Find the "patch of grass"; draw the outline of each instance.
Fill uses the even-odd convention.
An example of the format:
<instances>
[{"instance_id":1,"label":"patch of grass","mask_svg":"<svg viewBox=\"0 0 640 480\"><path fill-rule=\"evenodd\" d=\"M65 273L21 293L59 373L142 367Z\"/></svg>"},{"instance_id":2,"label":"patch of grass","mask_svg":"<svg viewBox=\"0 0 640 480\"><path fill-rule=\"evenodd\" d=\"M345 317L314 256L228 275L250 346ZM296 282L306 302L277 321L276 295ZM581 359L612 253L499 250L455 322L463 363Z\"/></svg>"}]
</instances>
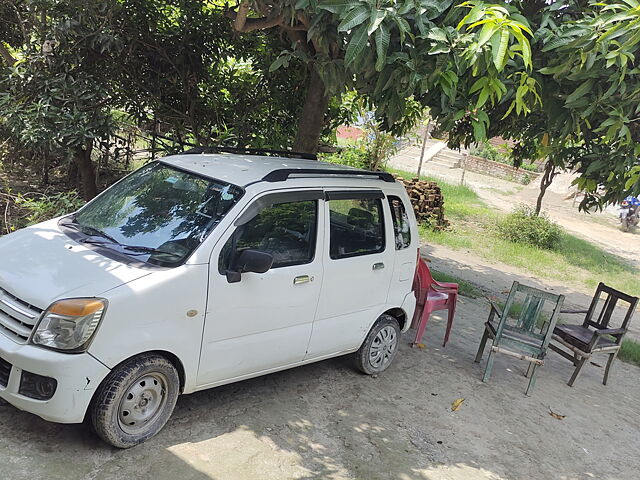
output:
<instances>
[{"instance_id":1,"label":"patch of grass","mask_svg":"<svg viewBox=\"0 0 640 480\"><path fill-rule=\"evenodd\" d=\"M480 198L477 193L467 186L447 183L435 178L421 175L420 179L424 181L434 181L440 186L444 199L445 217L453 219L466 218L475 215L487 216L490 217L495 216L492 209L487 206ZM415 174L398 169L388 168L389 172L408 180L415 178Z\"/></svg>"},{"instance_id":2,"label":"patch of grass","mask_svg":"<svg viewBox=\"0 0 640 480\"><path fill-rule=\"evenodd\" d=\"M458 291L460 295L472 298L478 298L482 296L482 292L471 283L454 276L433 270L431 270L432 275L435 280L442 282L457 283L459 287Z\"/></svg>"},{"instance_id":3,"label":"patch of grass","mask_svg":"<svg viewBox=\"0 0 640 480\"><path fill-rule=\"evenodd\" d=\"M636 365L640 367L640 343L632 340L627 339L623 340L621 348L619 352L618 356L622 361Z\"/></svg>"},{"instance_id":4,"label":"patch of grass","mask_svg":"<svg viewBox=\"0 0 640 480\"><path fill-rule=\"evenodd\" d=\"M445 217L451 221L452 227L445 231L432 231L427 228L420 228L421 236L426 243L442 245L457 250L467 250L487 260L501 262L521 269L542 279L546 278L581 284L590 289L594 289L600 281L631 295L640 295L640 284L637 280L640 273L640 269L632 265L622 258L606 252L599 247L574 235L563 232L558 246L553 250L544 250L533 246L511 242L500 235L495 225L506 215L486 205L473 190L465 186L449 184L440 180L423 177L424 180L434 180L439 184L444 195ZM389 170L405 178L414 178L413 174L396 170Z\"/></svg>"}]
</instances>

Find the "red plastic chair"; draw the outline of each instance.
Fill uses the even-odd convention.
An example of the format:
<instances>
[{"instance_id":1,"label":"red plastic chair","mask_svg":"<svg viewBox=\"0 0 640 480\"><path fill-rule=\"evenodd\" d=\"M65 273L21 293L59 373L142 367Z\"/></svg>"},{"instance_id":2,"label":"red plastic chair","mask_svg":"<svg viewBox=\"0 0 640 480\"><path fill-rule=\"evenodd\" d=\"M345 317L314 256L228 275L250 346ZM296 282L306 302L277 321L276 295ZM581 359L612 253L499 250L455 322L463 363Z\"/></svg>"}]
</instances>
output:
<instances>
[{"instance_id":1,"label":"red plastic chair","mask_svg":"<svg viewBox=\"0 0 640 480\"><path fill-rule=\"evenodd\" d=\"M436 281L432 276L426 262L419 256L413 288L416 294L417 304L411 326L417 330L415 339L411 346L415 346L420 343L426 327L427 322L432 312L440 310L448 310L448 318L443 347L445 346L449 339L456 307L458 292L458 284L441 282Z\"/></svg>"}]
</instances>

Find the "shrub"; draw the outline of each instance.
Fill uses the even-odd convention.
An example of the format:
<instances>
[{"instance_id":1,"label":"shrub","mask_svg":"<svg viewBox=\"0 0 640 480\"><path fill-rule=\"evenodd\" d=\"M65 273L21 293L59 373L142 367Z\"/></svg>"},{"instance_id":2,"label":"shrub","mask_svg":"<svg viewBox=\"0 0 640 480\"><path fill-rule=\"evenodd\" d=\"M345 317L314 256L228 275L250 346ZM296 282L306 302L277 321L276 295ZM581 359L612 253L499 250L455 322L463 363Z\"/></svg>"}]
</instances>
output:
<instances>
[{"instance_id":1,"label":"shrub","mask_svg":"<svg viewBox=\"0 0 640 480\"><path fill-rule=\"evenodd\" d=\"M522 204L498 223L498 231L507 240L544 249L555 249L559 245L562 235L562 231L561 227L544 215L536 215L534 209Z\"/></svg>"},{"instance_id":2,"label":"shrub","mask_svg":"<svg viewBox=\"0 0 640 480\"><path fill-rule=\"evenodd\" d=\"M356 147L346 147L339 152L322 156L322 160L325 161L337 164L345 165L358 168L367 168L367 153L364 149Z\"/></svg>"},{"instance_id":3,"label":"shrub","mask_svg":"<svg viewBox=\"0 0 640 480\"><path fill-rule=\"evenodd\" d=\"M76 191L62 192L50 195L43 194L42 196L36 198L19 195L14 202L26 213L24 217L27 225L34 224L72 212L80 208L85 202L81 199Z\"/></svg>"},{"instance_id":4,"label":"shrub","mask_svg":"<svg viewBox=\"0 0 640 480\"><path fill-rule=\"evenodd\" d=\"M512 159L510 157L508 153L501 150L497 148L493 145L488 142L484 142L473 149L471 153L476 156L489 160L509 165L513 165Z\"/></svg>"}]
</instances>

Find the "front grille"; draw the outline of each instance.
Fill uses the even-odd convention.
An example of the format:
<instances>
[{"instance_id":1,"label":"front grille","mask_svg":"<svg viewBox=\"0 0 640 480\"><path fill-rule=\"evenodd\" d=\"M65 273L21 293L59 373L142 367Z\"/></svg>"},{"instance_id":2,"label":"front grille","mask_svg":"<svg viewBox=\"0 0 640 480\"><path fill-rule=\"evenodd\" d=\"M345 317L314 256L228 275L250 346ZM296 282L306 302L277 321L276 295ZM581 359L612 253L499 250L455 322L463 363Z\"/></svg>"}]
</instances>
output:
<instances>
[{"instance_id":1,"label":"front grille","mask_svg":"<svg viewBox=\"0 0 640 480\"><path fill-rule=\"evenodd\" d=\"M42 313L43 310L24 301L0 287L0 331L17 341L24 343L30 336L35 324Z\"/></svg>"},{"instance_id":2,"label":"front grille","mask_svg":"<svg viewBox=\"0 0 640 480\"><path fill-rule=\"evenodd\" d=\"M0 358L0 387L6 388L5 387L7 386L12 366L10 363Z\"/></svg>"}]
</instances>

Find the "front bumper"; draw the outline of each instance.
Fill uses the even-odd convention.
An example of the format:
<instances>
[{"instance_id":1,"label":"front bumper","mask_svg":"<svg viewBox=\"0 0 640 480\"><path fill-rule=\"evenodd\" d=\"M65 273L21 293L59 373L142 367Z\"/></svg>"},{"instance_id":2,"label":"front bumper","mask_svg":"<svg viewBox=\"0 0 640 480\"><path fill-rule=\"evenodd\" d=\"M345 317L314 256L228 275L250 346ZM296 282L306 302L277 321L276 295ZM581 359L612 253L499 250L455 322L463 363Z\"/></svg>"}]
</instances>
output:
<instances>
[{"instance_id":1,"label":"front bumper","mask_svg":"<svg viewBox=\"0 0 640 480\"><path fill-rule=\"evenodd\" d=\"M34 414L46 420L61 423L81 423L95 390L110 370L87 353L77 354L65 354L30 345L19 344L0 333L0 358L9 363L11 367L6 388L0 382L0 397L17 408ZM45 401L37 400L18 394L23 369L42 376L56 378L57 388L52 398Z\"/></svg>"}]
</instances>

